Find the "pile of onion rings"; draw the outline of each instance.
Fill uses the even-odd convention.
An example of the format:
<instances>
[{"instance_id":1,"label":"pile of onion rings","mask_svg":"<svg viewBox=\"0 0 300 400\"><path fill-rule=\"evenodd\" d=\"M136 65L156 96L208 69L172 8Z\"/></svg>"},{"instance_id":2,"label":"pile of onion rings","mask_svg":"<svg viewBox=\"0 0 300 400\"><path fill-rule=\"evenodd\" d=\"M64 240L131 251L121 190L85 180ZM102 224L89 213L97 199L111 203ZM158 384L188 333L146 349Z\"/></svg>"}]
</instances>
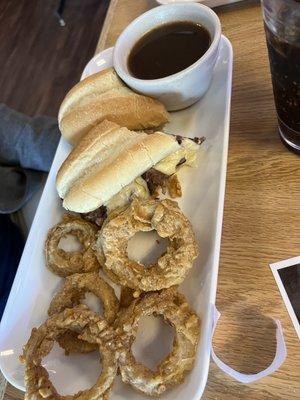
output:
<instances>
[{"instance_id":1,"label":"pile of onion rings","mask_svg":"<svg viewBox=\"0 0 300 400\"><path fill-rule=\"evenodd\" d=\"M51 350L55 341L65 350L66 354L73 352L87 353L96 350L100 352L102 363L102 370L95 385L68 398L82 400L108 400L113 383L119 369L123 382L132 386L135 390L151 396L157 396L173 386L181 383L194 364L200 329L200 320L190 308L184 296L178 292L177 285L183 281L198 254L195 237L190 223L180 210L176 202L169 200L135 200L130 205L108 216L101 229L77 216L65 215L62 221L50 230L45 245L46 265L54 273L66 279L50 303L48 311L49 318L38 328L34 328L21 356L21 360L25 363L26 400L63 399L51 382L47 371L42 365L42 360ZM165 322L175 328L175 336L172 352L152 371L136 361L131 350L137 331L140 318L146 315L162 316ZM169 238L170 243L166 251L155 264L146 269L143 265L129 259L127 255L128 240L137 232L156 230L160 236ZM67 252L59 248L60 238L70 234L76 236L82 245L83 251ZM103 317L83 304L86 292L90 292L102 301L103 308ZM111 280L121 286L120 302L107 280ZM108 278L101 278L98 271L101 265Z\"/></svg>"}]
</instances>

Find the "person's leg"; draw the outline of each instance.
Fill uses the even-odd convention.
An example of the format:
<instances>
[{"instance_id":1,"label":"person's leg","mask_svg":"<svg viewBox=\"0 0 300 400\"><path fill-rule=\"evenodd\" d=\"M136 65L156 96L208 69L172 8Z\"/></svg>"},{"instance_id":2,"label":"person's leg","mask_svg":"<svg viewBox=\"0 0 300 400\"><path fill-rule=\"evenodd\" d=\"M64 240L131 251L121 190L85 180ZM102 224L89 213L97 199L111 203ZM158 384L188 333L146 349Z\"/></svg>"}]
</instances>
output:
<instances>
[{"instance_id":1,"label":"person's leg","mask_svg":"<svg viewBox=\"0 0 300 400\"><path fill-rule=\"evenodd\" d=\"M0 213L9 213L14 212L21 208L38 189L43 179L44 172L49 171L60 138L60 134L56 119L44 116L30 117L11 109L4 104L0 104L0 183L1 187L0 194Z\"/></svg>"},{"instance_id":2,"label":"person's leg","mask_svg":"<svg viewBox=\"0 0 300 400\"><path fill-rule=\"evenodd\" d=\"M1 187L0 192L0 214L8 214L13 213L22 208L25 204L40 187L41 184L44 180L45 172L19 168L21 167L3 166L0 165L0 183Z\"/></svg>"},{"instance_id":3,"label":"person's leg","mask_svg":"<svg viewBox=\"0 0 300 400\"><path fill-rule=\"evenodd\" d=\"M42 116L30 117L11 109L4 104L0 104L0 164L5 165L16 165L24 168L33 169L41 171L49 171L55 151L57 147L60 136L60 134L56 118Z\"/></svg>"},{"instance_id":4,"label":"person's leg","mask_svg":"<svg viewBox=\"0 0 300 400\"><path fill-rule=\"evenodd\" d=\"M0 215L0 319L1 319L6 303L7 299L9 295L11 286L13 282L14 278L22 253L24 245L24 240L17 226L13 224L8 215Z\"/></svg>"}]
</instances>

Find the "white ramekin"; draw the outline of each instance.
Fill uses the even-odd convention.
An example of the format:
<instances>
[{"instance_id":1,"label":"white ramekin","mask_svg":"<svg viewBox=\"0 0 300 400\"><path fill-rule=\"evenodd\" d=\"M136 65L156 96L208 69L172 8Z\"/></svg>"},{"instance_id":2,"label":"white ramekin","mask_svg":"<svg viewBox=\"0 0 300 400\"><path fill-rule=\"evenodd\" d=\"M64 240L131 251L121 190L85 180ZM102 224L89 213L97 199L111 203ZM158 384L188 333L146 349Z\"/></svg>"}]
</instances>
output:
<instances>
[{"instance_id":1,"label":"white ramekin","mask_svg":"<svg viewBox=\"0 0 300 400\"><path fill-rule=\"evenodd\" d=\"M166 108L171 111L186 108L201 98L207 90L210 84L218 54L221 35L221 26L220 21L216 14L208 7L200 4L190 3L176 3L172 4L159 6L143 14L134 20L121 34L118 39L114 48L113 62L115 70L124 82L135 91L154 97L158 99L165 104ZM176 21L189 21L202 24L209 32L212 39L211 45L207 51L200 59L190 66L182 71L164 78L149 80L144 80L133 77L128 68L128 58L131 50L137 41L146 33L163 24Z\"/></svg>"}]
</instances>

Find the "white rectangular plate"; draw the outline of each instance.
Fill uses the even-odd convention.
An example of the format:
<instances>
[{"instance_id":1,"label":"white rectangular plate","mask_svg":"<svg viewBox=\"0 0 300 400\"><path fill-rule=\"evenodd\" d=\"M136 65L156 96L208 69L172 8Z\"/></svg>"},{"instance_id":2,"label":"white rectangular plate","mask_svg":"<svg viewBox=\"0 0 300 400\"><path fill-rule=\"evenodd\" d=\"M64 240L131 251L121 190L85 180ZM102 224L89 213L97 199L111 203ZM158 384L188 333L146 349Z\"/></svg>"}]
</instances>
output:
<instances>
[{"instance_id":1,"label":"white rectangular plate","mask_svg":"<svg viewBox=\"0 0 300 400\"><path fill-rule=\"evenodd\" d=\"M212 83L208 91L200 101L186 110L171 113L171 122L165 127L167 132L193 137L205 136L206 138L197 168L182 168L183 197L179 201L180 207L192 223L199 244L200 254L193 268L180 289L187 297L190 304L201 318L201 334L195 366L184 383L161 396L162 399L200 399L205 386L209 367L212 321L212 307L215 301L221 234L226 173L230 110L232 66L233 56L230 42L223 36L221 42L219 57L215 69ZM27 241L19 267L2 320L0 330L0 367L7 380L19 389L24 390L23 367L18 360L23 345L29 337L32 327L38 326L46 319L49 302L63 281L45 268L44 253L44 243L48 230L61 219L63 212L55 187L55 178L58 169L70 150L70 146L62 139L58 147ZM70 394L93 384L99 371L98 361L95 355L72 355L65 357L57 345L44 362L55 385L61 394ZM153 362L164 352L162 336L156 337L158 333L157 327L151 319L142 324L140 333L143 337L143 351ZM137 400L145 397L135 392L127 385L121 383L118 377L111 396L111 400L128 399ZM101 61L101 55L94 57L98 70L108 66L109 50L105 50L106 59Z\"/></svg>"}]
</instances>

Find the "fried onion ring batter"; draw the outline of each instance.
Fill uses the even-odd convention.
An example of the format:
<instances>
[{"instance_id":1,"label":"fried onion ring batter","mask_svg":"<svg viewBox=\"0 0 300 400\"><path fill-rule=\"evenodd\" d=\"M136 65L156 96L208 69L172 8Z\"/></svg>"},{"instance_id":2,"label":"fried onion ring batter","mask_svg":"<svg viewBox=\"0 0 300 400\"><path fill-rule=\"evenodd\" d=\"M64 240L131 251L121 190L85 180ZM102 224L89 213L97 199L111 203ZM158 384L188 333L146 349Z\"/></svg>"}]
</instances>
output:
<instances>
[{"instance_id":1,"label":"fried onion ring batter","mask_svg":"<svg viewBox=\"0 0 300 400\"><path fill-rule=\"evenodd\" d=\"M21 359L25 364L25 368L26 400L42 400L47 399L56 400L85 400L89 399L106 400L117 372L116 353L112 345L113 339L113 333L107 322L102 318L81 305L73 309L67 309L60 313L52 316L38 328L34 328L28 341L24 347ZM95 384L89 389L81 391L74 395L63 396L58 393L49 378L48 372L41 364L43 358L50 352L57 337L67 331L71 331L75 332L79 335L84 334L85 340L96 343L89 334L89 325L93 326L94 334L97 338L97 342L102 362L102 370Z\"/></svg>"},{"instance_id":2,"label":"fried onion ring batter","mask_svg":"<svg viewBox=\"0 0 300 400\"><path fill-rule=\"evenodd\" d=\"M123 381L130 384L133 388L150 396L156 396L161 394L167 389L182 382L185 376L192 368L194 363L199 336L199 320L197 316L189 307L183 295L179 294L174 287L154 293L148 293L138 299L134 300L128 308L121 313L118 323L120 337L123 344L119 351L118 363ZM175 336L171 353L157 366L155 371L151 370L135 360L131 348L137 333L140 317L147 315L162 315L165 321L175 328Z\"/></svg>"},{"instance_id":3,"label":"fried onion ring batter","mask_svg":"<svg viewBox=\"0 0 300 400\"><path fill-rule=\"evenodd\" d=\"M108 221L98 236L95 248L97 256L100 261L105 258L104 270L115 283L140 291L151 291L163 289L181 283L184 279L198 254L195 237L190 223L180 210L176 202L167 199L159 201L154 199L143 201L135 199L125 211ZM127 253L128 241L139 231L147 232L155 229L160 237L169 238L170 243L165 253L158 259L156 263L146 268L140 263L129 259Z\"/></svg>"},{"instance_id":4,"label":"fried onion ring batter","mask_svg":"<svg viewBox=\"0 0 300 400\"><path fill-rule=\"evenodd\" d=\"M75 273L97 271L101 267L92 249L95 242L97 228L92 224L70 215L65 215L62 221L56 225L49 231L45 245L46 265L51 271L60 276L65 277ZM68 252L59 248L59 243L62 237L63 237L69 234L74 235L79 241L83 247L83 252L77 251Z\"/></svg>"},{"instance_id":5,"label":"fried onion ring batter","mask_svg":"<svg viewBox=\"0 0 300 400\"><path fill-rule=\"evenodd\" d=\"M64 285L62 287L52 300L48 310L48 316L59 313L66 308L71 308L78 305L83 300L86 292L91 292L102 301L104 317L109 324L113 323L117 315L119 307L119 302L112 287L100 277L98 273L86 273L82 274L74 274L66 278ZM96 349L97 345L88 343L77 338L77 335L72 332L68 331L57 338L57 341L61 347L65 349L66 354L73 352L87 353Z\"/></svg>"}]
</instances>

